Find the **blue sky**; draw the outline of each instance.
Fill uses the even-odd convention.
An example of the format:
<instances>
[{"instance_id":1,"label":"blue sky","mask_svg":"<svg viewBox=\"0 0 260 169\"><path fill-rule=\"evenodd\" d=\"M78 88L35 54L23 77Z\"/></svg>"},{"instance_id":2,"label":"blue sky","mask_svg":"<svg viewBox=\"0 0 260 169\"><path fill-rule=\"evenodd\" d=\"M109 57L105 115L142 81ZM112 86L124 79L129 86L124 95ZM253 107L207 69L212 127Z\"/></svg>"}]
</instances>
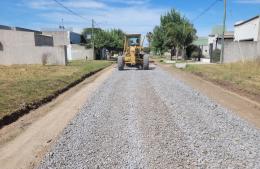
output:
<instances>
[{"instance_id":1,"label":"blue sky","mask_svg":"<svg viewBox=\"0 0 260 169\"><path fill-rule=\"evenodd\" d=\"M114 27L123 29L127 33L145 33L152 30L154 26L159 24L161 15L172 8L175 8L188 18L192 20L210 5L215 0L205 0L201 1L191 0L162 0L158 1L154 0L57 0L66 6L84 17L84 20L71 14L57 4L52 0L1 0L0 3L1 8L0 15L0 24L4 25L17 26L34 29L49 28L57 28L61 23L63 17L65 27L72 27L74 31L79 32L85 27L91 27L91 18L94 18L97 23L96 26L108 29ZM260 14L260 0L227 0L228 4L227 15L227 29L232 30L235 22L248 19L252 17ZM215 25L219 25L222 23L223 11L223 1L220 1L204 15L193 22L198 32L198 36L206 36L211 32L211 28Z\"/></svg>"}]
</instances>

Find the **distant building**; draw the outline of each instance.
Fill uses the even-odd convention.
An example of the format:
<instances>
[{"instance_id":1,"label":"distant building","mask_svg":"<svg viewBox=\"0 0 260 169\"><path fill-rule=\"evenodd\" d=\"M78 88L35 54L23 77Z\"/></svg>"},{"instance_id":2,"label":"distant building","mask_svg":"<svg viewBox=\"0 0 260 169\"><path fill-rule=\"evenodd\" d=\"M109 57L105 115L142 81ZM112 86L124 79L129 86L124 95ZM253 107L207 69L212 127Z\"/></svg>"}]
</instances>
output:
<instances>
[{"instance_id":1,"label":"distant building","mask_svg":"<svg viewBox=\"0 0 260 169\"><path fill-rule=\"evenodd\" d=\"M0 25L0 64L4 65L21 64L51 64L66 65L66 52L64 46L54 46L53 38L52 36L44 35L40 31L28 29L17 27L11 27L3 25Z\"/></svg>"},{"instance_id":2,"label":"distant building","mask_svg":"<svg viewBox=\"0 0 260 169\"><path fill-rule=\"evenodd\" d=\"M224 41L226 42L230 42L234 41L234 32L230 31L228 31L224 33ZM222 43L222 35L218 35L216 38L217 46L218 49L221 49Z\"/></svg>"},{"instance_id":3,"label":"distant building","mask_svg":"<svg viewBox=\"0 0 260 169\"><path fill-rule=\"evenodd\" d=\"M234 35L235 39L233 40L238 41L260 41L260 15L259 15L245 21L241 21L236 23L234 26L235 33Z\"/></svg>"},{"instance_id":4,"label":"distant building","mask_svg":"<svg viewBox=\"0 0 260 169\"><path fill-rule=\"evenodd\" d=\"M230 41L225 40L224 59L224 63L240 61L253 60L259 60L260 58L260 15L256 16L251 18L245 21L241 21L237 22L234 26L234 39Z\"/></svg>"},{"instance_id":5,"label":"distant building","mask_svg":"<svg viewBox=\"0 0 260 169\"><path fill-rule=\"evenodd\" d=\"M91 60L96 59L95 55L94 54L93 49L86 49L85 45L83 44L81 44L81 38L84 38L79 34L74 32L70 29L68 29L62 28L64 29L42 29L43 34L53 36L54 44L55 46L60 45L66 45L67 51L68 60L81 60L86 59Z\"/></svg>"},{"instance_id":6,"label":"distant building","mask_svg":"<svg viewBox=\"0 0 260 169\"><path fill-rule=\"evenodd\" d=\"M212 58L213 51L217 49L219 49L220 51L222 44L222 34L210 34L208 37L209 54L210 58ZM230 31L226 31L224 34L224 41L227 42L232 42L234 39L234 32Z\"/></svg>"},{"instance_id":7,"label":"distant building","mask_svg":"<svg viewBox=\"0 0 260 169\"><path fill-rule=\"evenodd\" d=\"M200 37L195 41L194 40L193 44L199 47L200 47L201 51L202 51L202 55L207 58L209 58L209 51L208 38L206 37Z\"/></svg>"},{"instance_id":8,"label":"distant building","mask_svg":"<svg viewBox=\"0 0 260 169\"><path fill-rule=\"evenodd\" d=\"M76 44L80 44L81 42L81 35L72 31L73 30L67 29L43 29L42 32L44 35L48 35L53 36L54 40L54 45L63 45Z\"/></svg>"}]
</instances>

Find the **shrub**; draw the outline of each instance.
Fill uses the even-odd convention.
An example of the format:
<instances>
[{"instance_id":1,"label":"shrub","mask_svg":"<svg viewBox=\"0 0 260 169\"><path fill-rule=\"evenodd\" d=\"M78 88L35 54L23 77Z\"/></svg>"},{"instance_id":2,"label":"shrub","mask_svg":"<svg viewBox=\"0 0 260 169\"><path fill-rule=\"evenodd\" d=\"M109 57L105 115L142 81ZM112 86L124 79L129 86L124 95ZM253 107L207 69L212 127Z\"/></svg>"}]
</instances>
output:
<instances>
[{"instance_id":1,"label":"shrub","mask_svg":"<svg viewBox=\"0 0 260 169\"><path fill-rule=\"evenodd\" d=\"M194 45L191 45L187 47L186 52L188 59L194 58L198 58L199 61L202 56L202 52L200 48L198 46Z\"/></svg>"},{"instance_id":2,"label":"shrub","mask_svg":"<svg viewBox=\"0 0 260 169\"><path fill-rule=\"evenodd\" d=\"M220 60L221 50L219 49L215 49L212 54L211 62L212 61L214 63L221 61Z\"/></svg>"},{"instance_id":3,"label":"shrub","mask_svg":"<svg viewBox=\"0 0 260 169\"><path fill-rule=\"evenodd\" d=\"M193 51L191 55L192 58L199 58L201 56L199 51Z\"/></svg>"}]
</instances>

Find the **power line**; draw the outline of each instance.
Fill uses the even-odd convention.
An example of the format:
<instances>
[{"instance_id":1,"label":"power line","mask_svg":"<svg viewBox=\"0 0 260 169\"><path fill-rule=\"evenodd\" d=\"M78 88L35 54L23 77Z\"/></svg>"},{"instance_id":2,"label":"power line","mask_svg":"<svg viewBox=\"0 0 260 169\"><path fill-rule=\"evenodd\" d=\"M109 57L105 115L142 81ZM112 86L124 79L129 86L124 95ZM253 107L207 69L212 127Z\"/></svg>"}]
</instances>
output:
<instances>
[{"instance_id":1,"label":"power line","mask_svg":"<svg viewBox=\"0 0 260 169\"><path fill-rule=\"evenodd\" d=\"M57 0L52 0L62 7L74 15L81 18L81 19L86 20L89 22L92 21L80 15L67 7Z\"/></svg>"},{"instance_id":2,"label":"power line","mask_svg":"<svg viewBox=\"0 0 260 169\"><path fill-rule=\"evenodd\" d=\"M92 23L93 24L95 24L93 25L101 28L101 25L107 25L109 27L110 27L114 27L110 25L110 26L109 25L110 24L104 23L98 23L93 20L88 19L74 11L70 9L63 4L57 0L52 0L62 7L72 14L76 16L81 18L82 19Z\"/></svg>"},{"instance_id":3,"label":"power line","mask_svg":"<svg viewBox=\"0 0 260 169\"><path fill-rule=\"evenodd\" d=\"M220 1L223 1L221 0L216 0L214 1L204 10L197 16L192 20L192 22L196 21L198 19L206 13L212 8Z\"/></svg>"}]
</instances>

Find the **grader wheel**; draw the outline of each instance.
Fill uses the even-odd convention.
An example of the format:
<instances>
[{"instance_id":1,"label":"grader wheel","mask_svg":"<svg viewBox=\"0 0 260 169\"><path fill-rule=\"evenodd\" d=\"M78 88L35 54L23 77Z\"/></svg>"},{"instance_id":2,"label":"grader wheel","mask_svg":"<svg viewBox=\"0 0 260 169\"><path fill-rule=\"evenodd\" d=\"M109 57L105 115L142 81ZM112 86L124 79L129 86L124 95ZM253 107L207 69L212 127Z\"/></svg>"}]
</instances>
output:
<instances>
[{"instance_id":1,"label":"grader wheel","mask_svg":"<svg viewBox=\"0 0 260 169\"><path fill-rule=\"evenodd\" d=\"M145 70L149 70L149 55L144 55L143 60L143 69Z\"/></svg>"},{"instance_id":2,"label":"grader wheel","mask_svg":"<svg viewBox=\"0 0 260 169\"><path fill-rule=\"evenodd\" d=\"M118 56L118 70L123 70L124 68L125 63L124 62L124 57L122 56Z\"/></svg>"}]
</instances>

